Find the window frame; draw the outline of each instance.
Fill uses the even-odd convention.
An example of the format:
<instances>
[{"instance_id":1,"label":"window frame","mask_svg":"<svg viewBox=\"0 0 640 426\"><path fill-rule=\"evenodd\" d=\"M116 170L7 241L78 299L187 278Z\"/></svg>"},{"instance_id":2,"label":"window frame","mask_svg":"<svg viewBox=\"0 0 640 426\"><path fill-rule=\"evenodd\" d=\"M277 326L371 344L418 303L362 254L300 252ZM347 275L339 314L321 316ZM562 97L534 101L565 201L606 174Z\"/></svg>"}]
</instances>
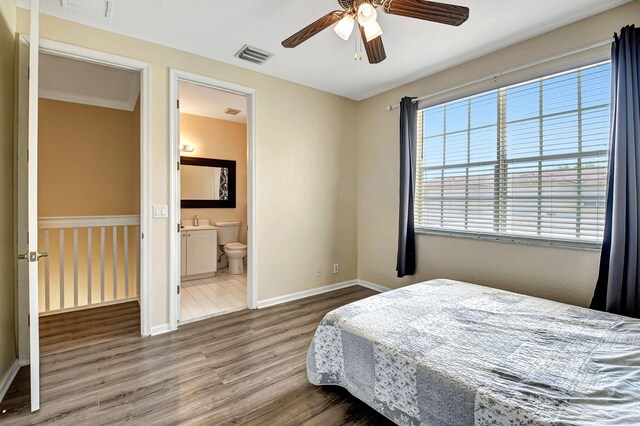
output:
<instances>
[{"instance_id":1,"label":"window frame","mask_svg":"<svg viewBox=\"0 0 640 426\"><path fill-rule=\"evenodd\" d=\"M567 248L594 251L599 251L602 247L602 237L597 241L588 241L576 239L551 238L544 236L539 237L500 233L505 231L504 217L498 214L507 201L507 188L508 164L539 162L560 159L575 159L579 165L583 159L600 156L608 156L609 149L582 151L582 139L578 137L578 151L573 153L540 155L521 158L508 159L506 141L501 135L509 124L535 119L542 125L546 118L574 113L578 115L578 122L582 124L582 117L585 112L598 110L611 104L598 104L582 108L581 73L582 69L612 64L610 60L599 60L594 62L571 68L561 72L554 72L535 78L479 92L459 96L419 108L417 114L417 138L419 144L424 144L424 113L427 109L466 99L469 104L474 97L486 95L492 92L496 92L497 116L497 123L482 127L497 127L496 149L497 155L495 160L445 164L441 166L423 166L420 170L443 170L464 167L484 165L495 165L493 177L494 181L494 229L500 229L496 233L423 227L416 223L415 234L460 238L535 246ZM545 78L578 71L577 107L571 110L544 114L542 102ZM538 81L540 101L539 114L533 117L516 119L511 121L506 121L507 90L519 86ZM417 196L419 181L418 168L417 164L414 186ZM467 132L468 148L470 145L471 131L476 129L468 128L459 132ZM447 137L446 128L441 136ZM414 203L414 216L416 216L416 207ZM575 214L580 215L579 207ZM583 168L577 168L579 174ZM608 170L604 180L608 179ZM542 188L541 182L538 189Z\"/></svg>"}]
</instances>

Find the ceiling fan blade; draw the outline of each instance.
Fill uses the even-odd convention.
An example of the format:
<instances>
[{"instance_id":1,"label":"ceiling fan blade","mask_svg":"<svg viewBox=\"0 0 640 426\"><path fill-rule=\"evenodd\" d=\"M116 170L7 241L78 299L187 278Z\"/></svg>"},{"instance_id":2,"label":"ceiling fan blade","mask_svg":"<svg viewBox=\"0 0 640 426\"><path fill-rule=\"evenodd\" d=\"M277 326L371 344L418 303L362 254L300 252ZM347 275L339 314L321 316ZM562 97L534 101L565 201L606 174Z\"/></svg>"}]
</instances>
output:
<instances>
[{"instance_id":1,"label":"ceiling fan blade","mask_svg":"<svg viewBox=\"0 0 640 426\"><path fill-rule=\"evenodd\" d=\"M336 10L336 11L331 12L289 37L281 43L284 48L294 48L338 21L342 18L344 12Z\"/></svg>"},{"instance_id":2,"label":"ceiling fan blade","mask_svg":"<svg viewBox=\"0 0 640 426\"><path fill-rule=\"evenodd\" d=\"M381 35L372 40L368 42L366 40L364 29L363 27L359 26L361 35L369 63L374 64L380 63L386 59L386 54Z\"/></svg>"},{"instance_id":3,"label":"ceiling fan blade","mask_svg":"<svg viewBox=\"0 0 640 426\"><path fill-rule=\"evenodd\" d=\"M385 0L382 4L383 9L386 13L430 21L449 25L458 26L465 22L469 16L469 8L467 7L424 0Z\"/></svg>"}]
</instances>

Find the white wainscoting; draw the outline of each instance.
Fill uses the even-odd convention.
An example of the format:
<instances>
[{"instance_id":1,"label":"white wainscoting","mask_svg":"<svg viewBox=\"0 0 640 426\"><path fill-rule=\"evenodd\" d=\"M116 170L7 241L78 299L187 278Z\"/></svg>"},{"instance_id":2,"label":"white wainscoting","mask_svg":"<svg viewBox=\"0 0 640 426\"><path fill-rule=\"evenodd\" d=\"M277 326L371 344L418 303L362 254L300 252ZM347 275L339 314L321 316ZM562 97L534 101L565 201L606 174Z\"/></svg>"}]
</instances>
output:
<instances>
[{"instance_id":1,"label":"white wainscoting","mask_svg":"<svg viewBox=\"0 0 640 426\"><path fill-rule=\"evenodd\" d=\"M116 303L121 303L138 299L140 282L140 215L123 216L39 217L39 246L50 255L44 259L39 270L40 314L44 315Z\"/></svg>"}]
</instances>

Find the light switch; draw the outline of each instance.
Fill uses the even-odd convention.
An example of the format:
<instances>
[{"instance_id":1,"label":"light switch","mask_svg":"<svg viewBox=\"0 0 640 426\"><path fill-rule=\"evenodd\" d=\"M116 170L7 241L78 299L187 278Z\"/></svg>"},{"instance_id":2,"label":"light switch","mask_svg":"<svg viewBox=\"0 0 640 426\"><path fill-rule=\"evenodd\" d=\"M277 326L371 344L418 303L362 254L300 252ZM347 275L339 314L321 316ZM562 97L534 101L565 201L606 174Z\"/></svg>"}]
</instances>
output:
<instances>
[{"instance_id":1,"label":"light switch","mask_svg":"<svg viewBox=\"0 0 640 426\"><path fill-rule=\"evenodd\" d=\"M153 205L152 209L153 213L153 218L168 218L168 206L166 205Z\"/></svg>"}]
</instances>

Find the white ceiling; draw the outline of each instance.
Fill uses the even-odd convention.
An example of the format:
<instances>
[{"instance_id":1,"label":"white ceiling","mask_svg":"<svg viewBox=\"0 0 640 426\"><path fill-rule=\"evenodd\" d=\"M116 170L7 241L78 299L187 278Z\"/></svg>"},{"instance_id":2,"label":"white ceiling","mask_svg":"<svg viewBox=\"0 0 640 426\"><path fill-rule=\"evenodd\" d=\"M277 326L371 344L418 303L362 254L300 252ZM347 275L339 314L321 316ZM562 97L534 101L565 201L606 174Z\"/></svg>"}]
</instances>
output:
<instances>
[{"instance_id":1,"label":"white ceiling","mask_svg":"<svg viewBox=\"0 0 640 426\"><path fill-rule=\"evenodd\" d=\"M90 105L132 111L135 107L140 91L140 77L138 72L127 70L41 53L40 62L39 96L43 98Z\"/></svg>"},{"instance_id":2,"label":"white ceiling","mask_svg":"<svg viewBox=\"0 0 640 426\"><path fill-rule=\"evenodd\" d=\"M235 94L213 89L195 84L183 82L179 82L178 86L181 112L195 115L204 116L227 121L242 123L246 123L246 97ZM232 108L242 111L237 115L229 115L224 112L226 108Z\"/></svg>"},{"instance_id":3,"label":"white ceiling","mask_svg":"<svg viewBox=\"0 0 640 426\"><path fill-rule=\"evenodd\" d=\"M279 42L338 6L337 0L247 0L243 1L213 0L114 0L111 18L100 17L63 8L61 0L41 0L41 12L141 39L173 47L354 99L360 100L417 79L625 3L631 0L454 0L458 4L468 6L471 10L469 20L459 28L379 13L388 60L376 65L353 61L354 41L345 42L328 29L294 49L284 49ZM265 65L255 65L238 59L233 56L245 43L275 54ZM15 0L20 7L29 7L29 0Z\"/></svg>"}]
</instances>

